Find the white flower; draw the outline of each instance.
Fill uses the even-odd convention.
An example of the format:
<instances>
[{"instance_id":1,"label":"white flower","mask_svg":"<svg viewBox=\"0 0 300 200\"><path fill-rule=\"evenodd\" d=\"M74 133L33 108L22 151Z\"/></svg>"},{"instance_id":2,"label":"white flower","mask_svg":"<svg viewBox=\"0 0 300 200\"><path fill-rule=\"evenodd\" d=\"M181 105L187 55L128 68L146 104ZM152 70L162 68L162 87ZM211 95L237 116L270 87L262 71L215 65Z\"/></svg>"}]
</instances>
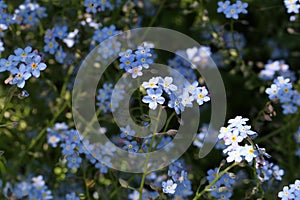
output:
<instances>
[{"instance_id":1,"label":"white flower","mask_svg":"<svg viewBox=\"0 0 300 200\"><path fill-rule=\"evenodd\" d=\"M45 184L45 183L42 176L40 175L36 177L34 177L32 178L33 184L34 186L38 188L42 188Z\"/></svg>"}]
</instances>

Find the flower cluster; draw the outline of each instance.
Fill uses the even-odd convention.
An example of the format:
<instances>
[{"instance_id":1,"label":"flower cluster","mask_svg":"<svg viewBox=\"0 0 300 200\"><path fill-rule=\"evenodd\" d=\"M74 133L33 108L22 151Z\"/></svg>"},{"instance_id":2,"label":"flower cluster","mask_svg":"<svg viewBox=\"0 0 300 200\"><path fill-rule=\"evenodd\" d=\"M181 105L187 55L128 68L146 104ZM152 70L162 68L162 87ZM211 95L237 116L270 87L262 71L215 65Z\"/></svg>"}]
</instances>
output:
<instances>
[{"instance_id":1,"label":"flower cluster","mask_svg":"<svg viewBox=\"0 0 300 200\"><path fill-rule=\"evenodd\" d=\"M15 21L13 19L13 15L8 13L7 11L8 9L8 5L3 1L5 0L0 0L0 15L1 13L0 24L2 25L1 30L5 29L3 28L7 29L8 26L15 23Z\"/></svg>"},{"instance_id":2,"label":"flower cluster","mask_svg":"<svg viewBox=\"0 0 300 200\"><path fill-rule=\"evenodd\" d=\"M300 127L298 127L298 129L296 133L294 134L294 138L298 146L298 148L295 153L296 156L300 157Z\"/></svg>"},{"instance_id":3,"label":"flower cluster","mask_svg":"<svg viewBox=\"0 0 300 200\"><path fill-rule=\"evenodd\" d=\"M191 186L191 182L188 178L188 176L187 172L184 168L183 163L179 161L172 163L169 167L168 172L168 176L171 178L167 180L162 182L162 189L164 193L174 195L174 199L183 198L185 198L193 194Z\"/></svg>"},{"instance_id":4,"label":"flower cluster","mask_svg":"<svg viewBox=\"0 0 300 200\"><path fill-rule=\"evenodd\" d=\"M190 84L180 90L182 90L180 93L179 87L173 84L173 78L168 76L164 78L162 77L155 77L151 78L148 82L143 82L142 86L146 89L147 95L143 97L142 102L149 104L149 108L155 110L158 104L162 104L165 102L165 98L162 95L164 91L170 99L168 103L168 107L173 108L178 115L185 110L185 107L192 107L192 103L194 100L199 104L197 105L202 105L206 102L210 101L210 97L208 95L208 91L205 86L201 87L198 86L198 82L194 82L193 84Z\"/></svg>"},{"instance_id":5,"label":"flower cluster","mask_svg":"<svg viewBox=\"0 0 300 200\"><path fill-rule=\"evenodd\" d=\"M239 14L247 14L248 12L246 8L248 7L248 3L245 3L241 1L236 1L236 3L232 4L230 4L231 2L227 0L228 1L222 2L223 1L218 2L218 6L219 6L217 10L218 13L224 13L226 17L226 18L230 18L237 19L239 18Z\"/></svg>"},{"instance_id":6,"label":"flower cluster","mask_svg":"<svg viewBox=\"0 0 300 200\"><path fill-rule=\"evenodd\" d=\"M299 12L300 5L298 0L283 0L284 2L284 4L287 10L287 13L292 14L298 14ZM292 15L290 18L290 21L294 21L296 17L294 16L296 15Z\"/></svg>"},{"instance_id":7,"label":"flower cluster","mask_svg":"<svg viewBox=\"0 0 300 200\"><path fill-rule=\"evenodd\" d=\"M284 174L284 170L279 168L279 166L274 164L274 163L269 162L261 157L256 159L256 166L255 166L258 179L262 182L266 182L270 183L267 185L272 185L274 181L274 180L281 181Z\"/></svg>"},{"instance_id":8,"label":"flower cluster","mask_svg":"<svg viewBox=\"0 0 300 200\"><path fill-rule=\"evenodd\" d=\"M156 191L161 191L171 197L172 195L172 199L185 199L189 196L193 194L191 185L191 181L188 178L188 174L184 163L182 160L178 160L170 165L168 169L168 174L166 175L167 174L158 175L157 172L153 172L146 176L146 180L152 183L151 184L152 189L157 190L151 192L146 189L144 189L142 195L143 199L155 199L159 197L159 193ZM136 200L139 199L139 194L136 190L128 195L128 199L132 200Z\"/></svg>"},{"instance_id":9,"label":"flower cluster","mask_svg":"<svg viewBox=\"0 0 300 200\"><path fill-rule=\"evenodd\" d=\"M64 63L65 59L67 55L63 50L62 46L58 42L62 41L70 48L74 45L75 41L75 38L78 32L77 28L72 32L68 33L68 27L66 26L55 26L51 29L47 29L44 38L45 45L44 47L44 51L50 53L48 54L54 55L55 53L55 58L58 63Z\"/></svg>"},{"instance_id":10,"label":"flower cluster","mask_svg":"<svg viewBox=\"0 0 300 200\"><path fill-rule=\"evenodd\" d=\"M124 144L123 149L128 151L129 152L136 152L141 148L138 145L137 141L130 141L132 140L134 135L135 135L135 131L132 129L131 129L130 125L125 126L127 127L121 127L120 129L121 133L120 134L120 138L125 139L122 141Z\"/></svg>"},{"instance_id":11,"label":"flower cluster","mask_svg":"<svg viewBox=\"0 0 300 200\"><path fill-rule=\"evenodd\" d=\"M48 133L47 140L49 145L53 147L57 147L57 144L60 143L60 147L62 148L62 153L65 157L67 161L67 165L69 169L75 168L79 168L82 161L82 159L79 154L83 152L82 148L84 148L80 140L80 136L78 132L78 131L72 129L68 131L68 127L66 124L62 123L57 123L53 129L49 128L47 129Z\"/></svg>"},{"instance_id":12,"label":"flower cluster","mask_svg":"<svg viewBox=\"0 0 300 200\"><path fill-rule=\"evenodd\" d=\"M112 58L113 56L118 54L120 51L121 47L121 43L119 42L115 39L109 39L111 40L106 40L102 42L99 46L98 50L97 51L99 55L100 55L102 59L101 61L103 62L107 60L109 59L107 58Z\"/></svg>"},{"instance_id":13,"label":"flower cluster","mask_svg":"<svg viewBox=\"0 0 300 200\"><path fill-rule=\"evenodd\" d=\"M257 133L251 130L251 126L245 123L249 120L246 118L242 118L241 116L237 116L237 117L228 121L229 125L227 127L223 127L220 129L220 133L218 136L219 139L223 139L224 143L227 147L227 148L223 150L223 153L228 156L227 158L227 162L229 163L233 161L238 162L242 162L240 161L245 160L249 163L252 162L255 157L257 157L258 153L257 152L252 145L248 145L240 146L241 142L248 137L256 137Z\"/></svg>"},{"instance_id":14,"label":"flower cluster","mask_svg":"<svg viewBox=\"0 0 300 200\"><path fill-rule=\"evenodd\" d=\"M41 7L38 3L34 2L31 2L31 0L25 0L25 1L23 4L19 5L19 8L15 10L13 19L17 24L34 26L34 25L38 23L41 18L47 17L46 9L45 7Z\"/></svg>"},{"instance_id":15,"label":"flower cluster","mask_svg":"<svg viewBox=\"0 0 300 200\"><path fill-rule=\"evenodd\" d=\"M99 148L90 144L89 146L88 141L81 142L81 136L77 130L71 129L64 123L56 123L54 127L46 129L48 130L47 140L48 144L55 148L56 148L59 142L62 149L62 153L67 163L67 167L72 170L79 168L83 160L81 157L81 154L85 155L87 159L99 169L101 173L107 173L107 166L104 166L103 163L99 162L94 158L96 157L89 152L96 153L95 148ZM105 145L100 148L104 148L103 149L102 153L111 153L114 149L110 146ZM111 160L107 157L103 158L103 162L107 163Z\"/></svg>"},{"instance_id":16,"label":"flower cluster","mask_svg":"<svg viewBox=\"0 0 300 200\"><path fill-rule=\"evenodd\" d=\"M282 76L285 78L291 78L289 79L293 81L296 79L295 74L294 72L289 69L289 65L287 64L282 60L277 60L275 61L270 61L265 65L263 70L261 72L260 70L259 77L263 80L272 80L276 77L278 76Z\"/></svg>"},{"instance_id":17,"label":"flower cluster","mask_svg":"<svg viewBox=\"0 0 300 200\"><path fill-rule=\"evenodd\" d=\"M29 46L24 49L19 48L14 51L15 55L10 55L7 59L1 58L0 61L0 72L8 71L13 77L10 78L6 80L8 80L10 84L16 84L19 88L23 88L25 85L25 81L29 79L32 76L36 77L37 79L40 75L40 71L41 71L47 68L46 64L42 62L42 56L38 55L37 51L32 51L32 47Z\"/></svg>"},{"instance_id":18,"label":"flower cluster","mask_svg":"<svg viewBox=\"0 0 300 200\"><path fill-rule=\"evenodd\" d=\"M71 192L73 193L66 194L65 198L67 199L65 200L80 200L80 197L76 196L76 193L75 192Z\"/></svg>"},{"instance_id":19,"label":"flower cluster","mask_svg":"<svg viewBox=\"0 0 300 200\"><path fill-rule=\"evenodd\" d=\"M188 48L186 51L187 56L190 61L194 64L197 64L203 68L206 67L210 57L212 53L210 47L206 46L201 46L203 47L197 48L198 47ZM192 65L193 69L194 68L196 67Z\"/></svg>"},{"instance_id":20,"label":"flower cluster","mask_svg":"<svg viewBox=\"0 0 300 200\"><path fill-rule=\"evenodd\" d=\"M175 69L187 79L191 83L196 81L197 79L196 75L193 70L191 63L184 59L184 58L188 58L187 53L186 51L177 51L175 56L173 59L169 59L168 62L168 66L169 66L174 69Z\"/></svg>"},{"instance_id":21,"label":"flower cluster","mask_svg":"<svg viewBox=\"0 0 300 200\"><path fill-rule=\"evenodd\" d=\"M229 49L234 49L236 48L239 52L241 55L243 52L244 48L246 45L246 39L244 35L244 34L236 32L233 33L233 36L231 32L225 31L223 35L222 36L223 39L225 44L225 47Z\"/></svg>"},{"instance_id":22,"label":"flower cluster","mask_svg":"<svg viewBox=\"0 0 300 200\"><path fill-rule=\"evenodd\" d=\"M105 11L105 9L112 10L114 9L113 5L109 2L111 1L106 0L102 1L92 0L86 0L84 1L84 5L86 8L86 12L89 13L94 13L94 14L100 11ZM120 4L120 0L117 0L116 3L117 5Z\"/></svg>"},{"instance_id":23,"label":"flower cluster","mask_svg":"<svg viewBox=\"0 0 300 200\"><path fill-rule=\"evenodd\" d=\"M43 179L43 176L39 175L39 176L31 178L31 180L29 179L25 179L17 183L14 187L9 183L6 184L4 188L4 194L7 199L31 199L48 200L53 199L52 193L51 192L48 188Z\"/></svg>"},{"instance_id":24,"label":"flower cluster","mask_svg":"<svg viewBox=\"0 0 300 200\"><path fill-rule=\"evenodd\" d=\"M233 174L226 172L228 173L223 174L219 180L214 183L210 189L210 193L212 197L214 197L218 199L224 199L229 200L233 193L234 186L236 181L235 182L235 178ZM208 176L206 178L209 182L210 183L215 180L219 173L219 168L214 168L216 169L211 169L207 171Z\"/></svg>"},{"instance_id":25,"label":"flower cluster","mask_svg":"<svg viewBox=\"0 0 300 200\"><path fill-rule=\"evenodd\" d=\"M278 194L278 197L282 199L283 200L296 200L300 198L300 180L296 180L294 184L290 184L289 186L284 186L282 192L281 190Z\"/></svg>"},{"instance_id":26,"label":"flower cluster","mask_svg":"<svg viewBox=\"0 0 300 200\"><path fill-rule=\"evenodd\" d=\"M292 83L291 83L289 78L285 78L282 76L280 76L276 78L271 86L264 91L269 95L269 99L273 101L279 101L283 110L283 114L292 114L298 111L298 106L300 106L300 95L298 91L293 89Z\"/></svg>"},{"instance_id":27,"label":"flower cluster","mask_svg":"<svg viewBox=\"0 0 300 200\"><path fill-rule=\"evenodd\" d=\"M108 27L104 27L101 29L95 29L94 33L93 34L92 40L97 42L100 43L107 39L107 38L111 37L120 33L120 31L116 30L116 26L115 25L111 25Z\"/></svg>"},{"instance_id":28,"label":"flower cluster","mask_svg":"<svg viewBox=\"0 0 300 200\"><path fill-rule=\"evenodd\" d=\"M117 107L118 109L120 101L124 98L124 90L121 88L114 88L112 84L110 83L104 83L102 89L101 87L98 91L97 100L96 106L97 105L101 111L105 113L109 111L112 112L114 112Z\"/></svg>"},{"instance_id":29,"label":"flower cluster","mask_svg":"<svg viewBox=\"0 0 300 200\"><path fill-rule=\"evenodd\" d=\"M134 52L130 49L126 50L126 52L123 52L119 53L120 59L119 59L121 63L120 65L120 69L123 69L128 73L132 75L132 78L136 78L143 75L142 70L143 68L148 69L151 63L152 64L153 63L152 54L150 51L150 48L141 46L138 46L137 50L133 53Z\"/></svg>"}]
</instances>

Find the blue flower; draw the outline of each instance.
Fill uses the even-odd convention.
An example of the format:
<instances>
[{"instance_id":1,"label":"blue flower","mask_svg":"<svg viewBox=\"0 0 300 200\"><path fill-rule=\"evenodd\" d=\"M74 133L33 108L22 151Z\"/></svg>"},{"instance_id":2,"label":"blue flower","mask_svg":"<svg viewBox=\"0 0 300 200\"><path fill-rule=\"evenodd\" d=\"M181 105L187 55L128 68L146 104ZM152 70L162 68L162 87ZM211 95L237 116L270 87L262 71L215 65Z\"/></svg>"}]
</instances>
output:
<instances>
[{"instance_id":1,"label":"blue flower","mask_svg":"<svg viewBox=\"0 0 300 200\"><path fill-rule=\"evenodd\" d=\"M121 132L120 137L122 138L126 138L130 140L134 137L131 137L135 135L135 131L132 129L131 129L130 125L127 125L125 128L123 127L120 128Z\"/></svg>"},{"instance_id":2,"label":"blue flower","mask_svg":"<svg viewBox=\"0 0 300 200\"><path fill-rule=\"evenodd\" d=\"M200 87L202 88L197 88L194 94L194 98L200 106L201 105L205 102L208 102L210 99L209 95L208 97L208 92L206 88L204 87Z\"/></svg>"},{"instance_id":3,"label":"blue flower","mask_svg":"<svg viewBox=\"0 0 300 200\"><path fill-rule=\"evenodd\" d=\"M166 78L159 77L158 84L166 93L170 94L171 92L175 92L177 90L177 86L173 84L172 85L173 79L172 77L164 77Z\"/></svg>"},{"instance_id":4,"label":"blue flower","mask_svg":"<svg viewBox=\"0 0 300 200\"><path fill-rule=\"evenodd\" d=\"M95 168L100 169L100 172L103 173L107 173L108 171L108 167L102 163L101 162L97 162L95 165Z\"/></svg>"},{"instance_id":5,"label":"blue flower","mask_svg":"<svg viewBox=\"0 0 300 200\"><path fill-rule=\"evenodd\" d=\"M121 31L116 30L116 29L115 25L110 25L112 26L101 28L103 29L99 29L95 30L93 35L92 40L96 41L100 43L110 37L115 35L119 33Z\"/></svg>"},{"instance_id":6,"label":"blue flower","mask_svg":"<svg viewBox=\"0 0 300 200\"><path fill-rule=\"evenodd\" d=\"M224 13L226 9L230 6L230 1L224 1L226 2L219 1L218 4L219 8L218 6L217 12L220 13Z\"/></svg>"},{"instance_id":7,"label":"blue flower","mask_svg":"<svg viewBox=\"0 0 300 200\"><path fill-rule=\"evenodd\" d=\"M156 109L158 104L163 104L165 101L164 97L161 96L163 92L160 88L159 88L155 90L151 88L149 89L147 89L147 96L144 96L142 100L142 102L147 103L149 103L149 108L154 110L155 109Z\"/></svg>"},{"instance_id":8,"label":"blue flower","mask_svg":"<svg viewBox=\"0 0 300 200\"><path fill-rule=\"evenodd\" d=\"M132 142L125 140L124 142L125 146L123 146L123 147L124 150L128 150L128 152L136 152L140 149L139 148L136 141L132 141Z\"/></svg>"},{"instance_id":9,"label":"blue flower","mask_svg":"<svg viewBox=\"0 0 300 200\"><path fill-rule=\"evenodd\" d=\"M284 186L282 192L281 190L278 194L278 197L282 199L282 200L286 200L295 199L294 190L293 188L289 188L288 186Z\"/></svg>"},{"instance_id":10,"label":"blue flower","mask_svg":"<svg viewBox=\"0 0 300 200\"><path fill-rule=\"evenodd\" d=\"M182 199L187 197L193 194L193 193L190 181L187 178L186 181L187 179L187 184L184 185L183 183L179 183L177 186L176 190L174 194L174 199Z\"/></svg>"},{"instance_id":11,"label":"blue flower","mask_svg":"<svg viewBox=\"0 0 300 200\"><path fill-rule=\"evenodd\" d=\"M239 18L238 13L240 12L238 12L236 4L233 4L229 6L228 7L224 12L224 13L226 17L226 18L230 18L237 19Z\"/></svg>"},{"instance_id":12,"label":"blue flower","mask_svg":"<svg viewBox=\"0 0 300 200\"><path fill-rule=\"evenodd\" d=\"M163 137L159 143L158 142L156 149L157 147L157 151L158 150L162 148L164 148L164 150L169 151L172 146L174 146L174 143L172 143L172 138L169 136L165 137Z\"/></svg>"},{"instance_id":13,"label":"blue flower","mask_svg":"<svg viewBox=\"0 0 300 200\"><path fill-rule=\"evenodd\" d=\"M46 9L38 4L37 3L26 0L24 3L19 6L19 9L16 9L14 14L15 16L13 21L18 24L22 24L34 26L39 20L40 19L46 17L47 15L45 11L46 11Z\"/></svg>"},{"instance_id":14,"label":"blue flower","mask_svg":"<svg viewBox=\"0 0 300 200\"><path fill-rule=\"evenodd\" d=\"M91 13L95 13L97 12L97 8L99 4L98 3L96 0L86 0L84 1L84 5L86 8L86 12Z\"/></svg>"},{"instance_id":15,"label":"blue flower","mask_svg":"<svg viewBox=\"0 0 300 200\"><path fill-rule=\"evenodd\" d=\"M135 51L136 59L135 65L136 63L136 65L140 65L146 69L148 69L150 64L154 63L153 62L152 58L151 60L152 54L150 52L150 48L145 48L141 46L139 46L137 51Z\"/></svg>"},{"instance_id":16,"label":"blue flower","mask_svg":"<svg viewBox=\"0 0 300 200\"><path fill-rule=\"evenodd\" d=\"M170 101L168 103L168 107L173 108L175 110L176 114L179 114L184 111L184 105L182 103L182 99L178 97L174 94L170 94Z\"/></svg>"},{"instance_id":17,"label":"blue flower","mask_svg":"<svg viewBox=\"0 0 300 200\"><path fill-rule=\"evenodd\" d=\"M82 161L82 158L78 155L75 153L74 153L70 155L67 155L66 159L67 161L67 165L69 169L75 168L79 168Z\"/></svg>"},{"instance_id":18,"label":"blue flower","mask_svg":"<svg viewBox=\"0 0 300 200\"><path fill-rule=\"evenodd\" d=\"M29 73L30 71L32 75L37 78L40 76L40 71L45 70L47 66L46 65L46 64L41 62L41 57L38 55L34 55L36 56L28 57L27 56L26 63L27 65L26 68L27 66Z\"/></svg>"},{"instance_id":19,"label":"blue flower","mask_svg":"<svg viewBox=\"0 0 300 200\"><path fill-rule=\"evenodd\" d=\"M120 69L125 69L127 71L131 68L133 63L135 59L135 54L132 53L132 50L128 49L128 50L125 51L127 52L123 52L119 53L121 65L120 63Z\"/></svg>"},{"instance_id":20,"label":"blue flower","mask_svg":"<svg viewBox=\"0 0 300 200\"><path fill-rule=\"evenodd\" d=\"M296 4L287 4L285 5L287 9L287 13L299 13L299 11L300 5L295 3Z\"/></svg>"},{"instance_id":21,"label":"blue flower","mask_svg":"<svg viewBox=\"0 0 300 200\"><path fill-rule=\"evenodd\" d=\"M20 69L15 70L14 72L14 76L13 80L12 80L8 83L13 84L18 84L16 85L20 88L23 88L25 85L25 81L31 77L31 76L30 72L28 72L25 65L23 64L21 64L19 68Z\"/></svg>"},{"instance_id":22,"label":"blue flower","mask_svg":"<svg viewBox=\"0 0 300 200\"><path fill-rule=\"evenodd\" d=\"M20 63L17 61L16 62L16 57L14 55L10 55L8 58L8 59L1 58L0 61L0 72L7 71L11 71L9 72L13 73L17 70L16 66Z\"/></svg>"},{"instance_id":23,"label":"blue flower","mask_svg":"<svg viewBox=\"0 0 300 200\"><path fill-rule=\"evenodd\" d=\"M183 94L180 96L181 102L184 107L192 107L193 105L192 103L194 99L193 96L190 96L187 90L184 90Z\"/></svg>"},{"instance_id":24,"label":"blue flower","mask_svg":"<svg viewBox=\"0 0 300 200\"><path fill-rule=\"evenodd\" d=\"M287 115L288 114L295 114L293 113L297 112L298 109L299 108L294 105L290 103L284 103L286 104L282 104L282 106L281 106L283 110L283 114Z\"/></svg>"},{"instance_id":25,"label":"blue flower","mask_svg":"<svg viewBox=\"0 0 300 200\"><path fill-rule=\"evenodd\" d=\"M278 92L278 86L276 84L272 84L271 87L266 89L265 92L269 95L269 99L271 100L275 100L277 98Z\"/></svg>"},{"instance_id":26,"label":"blue flower","mask_svg":"<svg viewBox=\"0 0 300 200\"><path fill-rule=\"evenodd\" d=\"M175 164L171 164L169 167L168 172L168 176L172 177L173 180L177 180L179 177L179 173L181 172L181 168L174 163Z\"/></svg>"},{"instance_id":27,"label":"blue flower","mask_svg":"<svg viewBox=\"0 0 300 200\"><path fill-rule=\"evenodd\" d=\"M219 173L219 172L218 168L214 168L216 169L212 169L208 170L207 174L209 175L205 178L210 182L212 182L216 177Z\"/></svg>"},{"instance_id":28,"label":"blue flower","mask_svg":"<svg viewBox=\"0 0 300 200\"><path fill-rule=\"evenodd\" d=\"M53 147L57 147L58 142L60 142L60 138L53 134L49 134L47 137L47 140L48 144L49 144Z\"/></svg>"},{"instance_id":29,"label":"blue flower","mask_svg":"<svg viewBox=\"0 0 300 200\"><path fill-rule=\"evenodd\" d=\"M118 52L120 51L121 43L115 40L113 40L109 39L111 40L106 40L101 43L99 48L98 49L98 53L105 59L111 58L114 55Z\"/></svg>"},{"instance_id":30,"label":"blue flower","mask_svg":"<svg viewBox=\"0 0 300 200\"><path fill-rule=\"evenodd\" d=\"M60 39L63 39L68 36L67 35L68 27L66 26L57 26L55 27L54 28L53 37L56 37Z\"/></svg>"},{"instance_id":31,"label":"blue flower","mask_svg":"<svg viewBox=\"0 0 300 200\"><path fill-rule=\"evenodd\" d=\"M175 182L174 184L172 180L167 180L167 182L162 181L164 182L162 182L163 192L169 194L174 194L175 192L175 188L176 190L177 185Z\"/></svg>"},{"instance_id":32,"label":"blue flower","mask_svg":"<svg viewBox=\"0 0 300 200\"><path fill-rule=\"evenodd\" d=\"M63 50L61 46L60 46L58 50L57 52L56 50L55 56L55 60L59 63L63 64L64 63L64 59L65 59L67 55Z\"/></svg>"},{"instance_id":33,"label":"blue flower","mask_svg":"<svg viewBox=\"0 0 300 200\"><path fill-rule=\"evenodd\" d=\"M68 140L72 142L73 144L74 142L77 146L82 145L81 140L80 141L81 137L78 131L73 129L70 130L66 132L68 132L67 134Z\"/></svg>"},{"instance_id":34,"label":"blue flower","mask_svg":"<svg viewBox=\"0 0 300 200\"><path fill-rule=\"evenodd\" d=\"M140 64L139 66L135 66L127 70L127 72L131 74L132 76L132 78L137 78L138 76L142 76L143 75L142 71L142 67Z\"/></svg>"},{"instance_id":35,"label":"blue flower","mask_svg":"<svg viewBox=\"0 0 300 200\"><path fill-rule=\"evenodd\" d=\"M80 199L77 195L76 197L76 193L74 192L73 192L69 194L66 194L66 200L80 200Z\"/></svg>"},{"instance_id":36,"label":"blue flower","mask_svg":"<svg viewBox=\"0 0 300 200\"><path fill-rule=\"evenodd\" d=\"M234 178L229 175L229 173L225 173L220 179L220 181L219 179L221 185L225 185L224 186L229 188L233 186L235 183L236 182Z\"/></svg>"},{"instance_id":37,"label":"blue flower","mask_svg":"<svg viewBox=\"0 0 300 200\"><path fill-rule=\"evenodd\" d=\"M20 61L25 62L27 58L27 57L31 57L36 54L32 53L32 47L28 46L24 49L18 48L15 50L14 49L15 56L16 54L15 59L16 61Z\"/></svg>"},{"instance_id":38,"label":"blue flower","mask_svg":"<svg viewBox=\"0 0 300 200\"><path fill-rule=\"evenodd\" d=\"M27 24L32 25L30 26L34 26L39 20L36 16L35 13L29 13L22 19L24 19L24 23Z\"/></svg>"},{"instance_id":39,"label":"blue flower","mask_svg":"<svg viewBox=\"0 0 300 200\"><path fill-rule=\"evenodd\" d=\"M243 3L243 2L238 0L236 3L236 5L238 13L248 14L247 13L249 12L245 9L248 7L248 3Z\"/></svg>"},{"instance_id":40,"label":"blue flower","mask_svg":"<svg viewBox=\"0 0 300 200\"><path fill-rule=\"evenodd\" d=\"M62 150L62 154L66 155L70 155L74 153L76 145L75 143L67 142L62 144L61 143Z\"/></svg>"},{"instance_id":41,"label":"blue flower","mask_svg":"<svg viewBox=\"0 0 300 200\"><path fill-rule=\"evenodd\" d=\"M104 27L102 30L103 36L104 34L104 39L106 39L119 33L119 31L117 31L115 25L111 25L108 27Z\"/></svg>"},{"instance_id":42,"label":"blue flower","mask_svg":"<svg viewBox=\"0 0 300 200\"><path fill-rule=\"evenodd\" d=\"M48 52L53 55L53 53L54 55L57 49L58 49L59 45L56 41L55 39L49 39L51 40L46 40L46 43L44 47L44 51L47 52Z\"/></svg>"}]
</instances>

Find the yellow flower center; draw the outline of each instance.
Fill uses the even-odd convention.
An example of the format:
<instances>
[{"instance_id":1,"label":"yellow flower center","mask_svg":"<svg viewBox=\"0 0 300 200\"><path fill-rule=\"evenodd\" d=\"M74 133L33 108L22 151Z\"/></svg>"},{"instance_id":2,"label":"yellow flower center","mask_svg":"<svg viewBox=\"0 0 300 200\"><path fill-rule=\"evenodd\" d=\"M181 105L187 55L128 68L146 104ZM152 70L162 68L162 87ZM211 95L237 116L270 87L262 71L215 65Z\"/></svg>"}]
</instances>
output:
<instances>
[{"instance_id":1,"label":"yellow flower center","mask_svg":"<svg viewBox=\"0 0 300 200\"><path fill-rule=\"evenodd\" d=\"M52 136L50 139L50 142L53 143L55 142L56 139L57 138Z\"/></svg>"},{"instance_id":2,"label":"yellow flower center","mask_svg":"<svg viewBox=\"0 0 300 200\"><path fill-rule=\"evenodd\" d=\"M202 99L204 96L204 95L200 93L199 95L198 93L198 98Z\"/></svg>"},{"instance_id":3,"label":"yellow flower center","mask_svg":"<svg viewBox=\"0 0 300 200\"><path fill-rule=\"evenodd\" d=\"M231 139L232 141L236 141L237 137L236 139L236 136L232 136Z\"/></svg>"},{"instance_id":4,"label":"yellow flower center","mask_svg":"<svg viewBox=\"0 0 300 200\"><path fill-rule=\"evenodd\" d=\"M36 63L32 63L31 65L32 69L36 69L37 68L37 64Z\"/></svg>"}]
</instances>

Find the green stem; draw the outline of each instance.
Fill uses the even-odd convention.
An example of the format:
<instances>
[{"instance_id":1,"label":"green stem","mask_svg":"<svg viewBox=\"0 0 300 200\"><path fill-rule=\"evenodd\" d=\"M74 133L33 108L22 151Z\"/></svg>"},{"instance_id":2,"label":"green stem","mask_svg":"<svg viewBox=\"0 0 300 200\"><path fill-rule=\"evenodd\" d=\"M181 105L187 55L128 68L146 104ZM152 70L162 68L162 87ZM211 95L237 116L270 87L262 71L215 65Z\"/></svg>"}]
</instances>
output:
<instances>
[{"instance_id":1,"label":"green stem","mask_svg":"<svg viewBox=\"0 0 300 200\"><path fill-rule=\"evenodd\" d=\"M207 191L217 182L220 178L232 168L240 163L236 162L234 163L227 167L227 168L217 175L215 179L207 186L199 193L197 192L194 198L193 199L193 200L197 200L198 199Z\"/></svg>"},{"instance_id":2,"label":"green stem","mask_svg":"<svg viewBox=\"0 0 300 200\"><path fill-rule=\"evenodd\" d=\"M150 154L150 151L151 153L153 143L155 139L155 134L157 131L159 122L158 121L159 121L162 110L162 106L160 106L159 112L157 118L157 122L153 132L153 134L149 149L149 153L147 155L146 160L144 166L145 170L144 168L144 174L143 172L141 183L139 189L140 197L139 195L139 200L142 200L142 194L144 186L146 175L148 174L147 172L148 168L148 164L150 157L149 158Z\"/></svg>"},{"instance_id":3,"label":"green stem","mask_svg":"<svg viewBox=\"0 0 300 200\"><path fill-rule=\"evenodd\" d=\"M68 105L69 102L65 101L64 104L62 104L60 108L56 113L50 122L46 125L44 129L42 129L37 137L33 140L32 141L29 146L27 151L30 151L38 142L41 138L45 135L47 128L53 126L57 119L60 115L65 109Z\"/></svg>"},{"instance_id":4,"label":"green stem","mask_svg":"<svg viewBox=\"0 0 300 200\"><path fill-rule=\"evenodd\" d=\"M5 111L6 111L11 100L14 95L15 91L17 90L17 86L15 85L13 85L9 90L4 103L4 106L0 114L0 121L1 123L4 116Z\"/></svg>"},{"instance_id":5,"label":"green stem","mask_svg":"<svg viewBox=\"0 0 300 200\"><path fill-rule=\"evenodd\" d=\"M83 171L83 177L85 185L87 199L90 200L91 198L89 193L89 189L87 184L86 183L86 168L84 168Z\"/></svg>"}]
</instances>

